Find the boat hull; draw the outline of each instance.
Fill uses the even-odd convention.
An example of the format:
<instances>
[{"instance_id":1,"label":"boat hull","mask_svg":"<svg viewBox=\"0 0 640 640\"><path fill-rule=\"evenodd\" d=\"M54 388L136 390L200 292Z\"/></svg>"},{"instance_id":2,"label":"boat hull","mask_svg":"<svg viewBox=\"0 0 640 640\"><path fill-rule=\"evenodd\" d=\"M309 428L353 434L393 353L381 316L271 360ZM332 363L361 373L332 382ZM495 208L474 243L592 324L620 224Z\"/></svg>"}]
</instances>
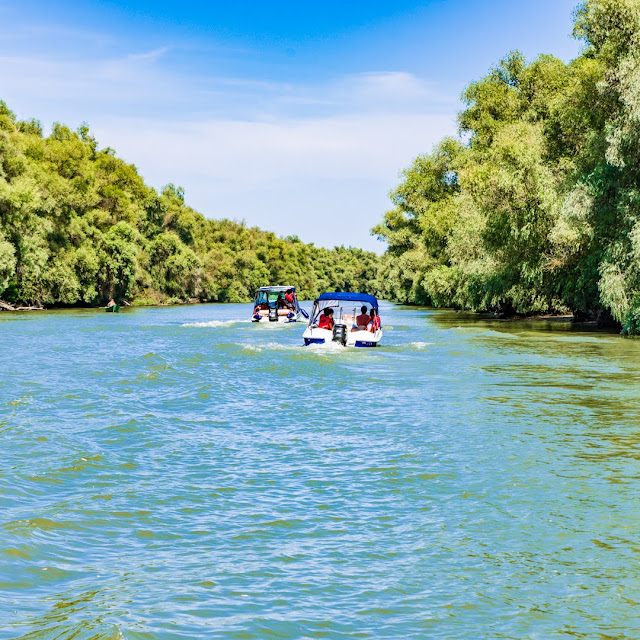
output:
<instances>
[{"instance_id":1,"label":"boat hull","mask_svg":"<svg viewBox=\"0 0 640 640\"><path fill-rule=\"evenodd\" d=\"M299 312L290 312L290 313L279 315L277 321L270 321L268 315L262 315L258 318L256 315L252 316L251 321L256 323L271 324L287 324L299 322L303 315Z\"/></svg>"},{"instance_id":2,"label":"boat hull","mask_svg":"<svg viewBox=\"0 0 640 640\"><path fill-rule=\"evenodd\" d=\"M303 338L305 346L314 345L322 345L337 344L347 347L370 348L377 347L382 339L382 329L374 333L365 330L357 331L348 331L346 334L346 344L344 345L340 342L333 342L333 333L331 330L308 327L303 334Z\"/></svg>"}]
</instances>

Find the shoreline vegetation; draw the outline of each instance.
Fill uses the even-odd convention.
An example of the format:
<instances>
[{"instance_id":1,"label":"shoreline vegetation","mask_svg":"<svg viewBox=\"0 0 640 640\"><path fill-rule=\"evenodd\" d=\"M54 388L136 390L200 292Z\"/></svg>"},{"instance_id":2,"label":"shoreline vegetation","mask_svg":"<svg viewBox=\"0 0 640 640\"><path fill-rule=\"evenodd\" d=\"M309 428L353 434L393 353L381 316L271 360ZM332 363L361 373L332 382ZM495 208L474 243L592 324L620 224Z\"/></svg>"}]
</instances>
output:
<instances>
[{"instance_id":1,"label":"shoreline vegetation","mask_svg":"<svg viewBox=\"0 0 640 640\"><path fill-rule=\"evenodd\" d=\"M640 0L585 0L574 13L574 36L584 44L581 55L567 64L552 55L541 55L528 64L520 52L512 51L482 78L470 84L463 93L464 110L458 116L460 137L443 139L431 153L420 156L402 174L402 183L390 194L394 207L372 231L389 244L380 266L381 297L398 301L492 313L505 317L545 314L570 314L579 322L589 321L634 335L640 332L640 43Z\"/></svg>"},{"instance_id":2,"label":"shoreline vegetation","mask_svg":"<svg viewBox=\"0 0 640 640\"><path fill-rule=\"evenodd\" d=\"M146 185L134 166L123 162L110 147L100 149L85 123L76 132L56 123L47 138L37 120L19 121L3 101L0 107L0 307L103 306L109 300L129 299L136 306L198 302L247 302L258 287L268 284L296 284L300 298L314 298L325 290L360 290L395 302L494 314L498 319L537 316L572 316L576 322L591 322L632 335L640 331L640 0L585 0L574 13L574 36L583 42L583 53L569 63L545 54L528 63L520 52L512 51L482 78L465 88L457 138L444 138L431 152L416 158L402 174L402 182L390 195L393 207L371 231L389 246L382 256L356 248L337 247L329 250L232 221L208 219L185 204L183 189L168 184L160 193Z\"/></svg>"},{"instance_id":3,"label":"shoreline vegetation","mask_svg":"<svg viewBox=\"0 0 640 640\"><path fill-rule=\"evenodd\" d=\"M84 123L76 132L55 122L50 135L44 138L41 125L37 120L20 121L4 102L0 102L0 297L6 310L15 307L99 307L111 300L127 299L139 306L177 303L195 299L202 302L242 302L250 300L257 288L269 283L295 283L301 297L315 297L326 289L353 290L377 287L378 255L360 249L339 247L330 250L301 242L296 236L283 237L227 219L208 219L185 204L183 189L169 184L159 193L145 184L135 167L118 158L112 148L100 149Z\"/></svg>"},{"instance_id":4,"label":"shoreline vegetation","mask_svg":"<svg viewBox=\"0 0 640 640\"><path fill-rule=\"evenodd\" d=\"M506 315L493 312L464 310L451 307L435 307L427 305L417 305L413 303L399 303L411 307L420 306L433 310L466 312L471 313L480 320L487 320L499 322L548 322L564 324L570 324L593 327L610 332L618 328L607 324L598 323L597 319L579 319L570 314L553 313L539 314L520 314ZM39 305L25 306L18 304L12 305L0 300L0 311L14 312L60 310L84 310L92 309L100 312L105 307L82 304L71 305L57 304L46 306ZM121 300L121 306L133 308L144 308L182 306L209 304L226 304L218 301L203 301L193 298L188 300L174 300L167 302L150 303L144 299L141 304L135 300L131 302ZM300 300L301 303L313 301L309 300Z\"/></svg>"}]
</instances>

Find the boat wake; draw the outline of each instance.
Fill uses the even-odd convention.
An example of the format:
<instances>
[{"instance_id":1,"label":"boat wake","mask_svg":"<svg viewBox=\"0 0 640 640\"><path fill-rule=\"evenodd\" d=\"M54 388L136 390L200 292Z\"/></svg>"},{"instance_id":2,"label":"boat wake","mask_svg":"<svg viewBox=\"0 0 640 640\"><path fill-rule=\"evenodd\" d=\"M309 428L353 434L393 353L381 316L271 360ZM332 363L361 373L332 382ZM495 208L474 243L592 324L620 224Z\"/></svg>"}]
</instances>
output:
<instances>
[{"instance_id":1,"label":"boat wake","mask_svg":"<svg viewBox=\"0 0 640 640\"><path fill-rule=\"evenodd\" d=\"M421 350L425 349L430 346L434 345L436 343L428 342L423 342L417 341L419 342L412 342L405 346L412 349Z\"/></svg>"},{"instance_id":2,"label":"boat wake","mask_svg":"<svg viewBox=\"0 0 640 640\"><path fill-rule=\"evenodd\" d=\"M313 344L306 346L299 343L293 344L284 344L277 342L267 342L265 343L252 344L242 343L235 343L237 347L240 347L242 351L252 353L259 353L267 351L276 351L280 352L284 351L297 353L303 356L307 354L319 355L344 354L360 353L361 349L347 349L339 343L335 342L324 344Z\"/></svg>"},{"instance_id":3,"label":"boat wake","mask_svg":"<svg viewBox=\"0 0 640 640\"><path fill-rule=\"evenodd\" d=\"M292 345L290 344L284 344L276 342L267 342L269 343L253 344L235 343L244 351L254 352L271 351L298 351L303 347L299 344Z\"/></svg>"},{"instance_id":4,"label":"boat wake","mask_svg":"<svg viewBox=\"0 0 640 640\"><path fill-rule=\"evenodd\" d=\"M252 321L244 319L238 319L236 320L229 320L225 321L215 320L207 322L201 322L185 323L180 326L184 327L207 328L215 328L226 327L241 323L248 323Z\"/></svg>"}]
</instances>

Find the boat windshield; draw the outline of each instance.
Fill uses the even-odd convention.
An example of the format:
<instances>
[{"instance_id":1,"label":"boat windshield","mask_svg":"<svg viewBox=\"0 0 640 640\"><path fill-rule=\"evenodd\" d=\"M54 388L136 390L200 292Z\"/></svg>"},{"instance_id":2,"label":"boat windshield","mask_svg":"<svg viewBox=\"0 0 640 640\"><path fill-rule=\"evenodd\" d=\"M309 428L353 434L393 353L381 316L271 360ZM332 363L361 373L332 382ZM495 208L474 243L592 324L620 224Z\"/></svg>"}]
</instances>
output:
<instances>
[{"instance_id":1,"label":"boat windshield","mask_svg":"<svg viewBox=\"0 0 640 640\"><path fill-rule=\"evenodd\" d=\"M264 291L258 291L255 296L255 304L258 305L267 303L268 299L268 292Z\"/></svg>"},{"instance_id":2,"label":"boat windshield","mask_svg":"<svg viewBox=\"0 0 640 640\"><path fill-rule=\"evenodd\" d=\"M355 320L361 313L361 309L363 306L367 308L366 313L369 316L372 306L363 301L325 300L317 300L314 304L310 318L308 323L312 326L317 325L324 309L331 308L334 310L333 319L336 324L345 324L349 326L355 325Z\"/></svg>"},{"instance_id":3,"label":"boat windshield","mask_svg":"<svg viewBox=\"0 0 640 640\"><path fill-rule=\"evenodd\" d=\"M279 290L257 290L255 297L255 305L267 305L270 307L274 307L279 297L285 298L285 290L277 289ZM295 305L297 308L297 297L294 291L294 299Z\"/></svg>"}]
</instances>

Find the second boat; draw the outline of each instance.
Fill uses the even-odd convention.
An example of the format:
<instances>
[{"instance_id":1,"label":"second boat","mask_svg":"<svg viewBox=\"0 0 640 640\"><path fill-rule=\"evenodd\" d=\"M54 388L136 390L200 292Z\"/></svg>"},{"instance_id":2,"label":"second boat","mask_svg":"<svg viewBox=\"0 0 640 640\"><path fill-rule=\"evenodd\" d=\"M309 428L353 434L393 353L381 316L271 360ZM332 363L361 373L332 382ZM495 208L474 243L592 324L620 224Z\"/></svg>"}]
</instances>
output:
<instances>
[{"instance_id":1,"label":"second boat","mask_svg":"<svg viewBox=\"0 0 640 640\"><path fill-rule=\"evenodd\" d=\"M294 323L300 320L304 315L305 319L308 315L299 305L295 287L291 286L266 286L257 290L255 295L252 322L265 322Z\"/></svg>"}]
</instances>

